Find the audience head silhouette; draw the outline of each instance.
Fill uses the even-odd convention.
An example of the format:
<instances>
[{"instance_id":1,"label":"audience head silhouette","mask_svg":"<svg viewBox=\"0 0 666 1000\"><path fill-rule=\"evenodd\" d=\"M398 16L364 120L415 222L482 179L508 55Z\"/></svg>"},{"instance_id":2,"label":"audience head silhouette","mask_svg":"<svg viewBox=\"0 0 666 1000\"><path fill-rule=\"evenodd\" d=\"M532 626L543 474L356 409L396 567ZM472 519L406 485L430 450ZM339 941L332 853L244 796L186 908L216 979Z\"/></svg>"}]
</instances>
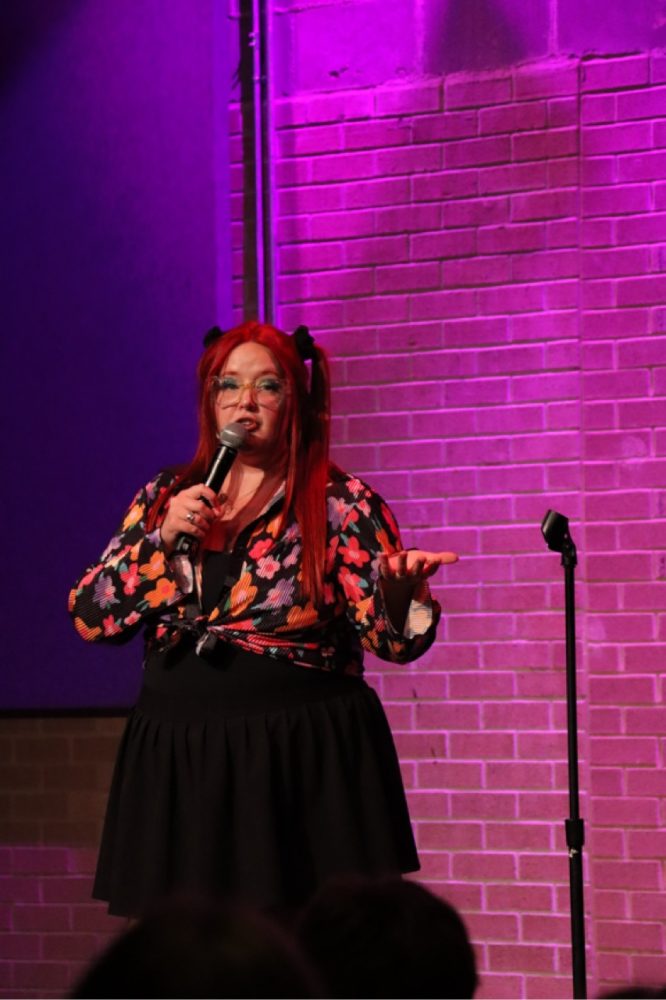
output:
<instances>
[{"instance_id":1,"label":"audience head silhouette","mask_svg":"<svg viewBox=\"0 0 666 1000\"><path fill-rule=\"evenodd\" d=\"M478 984L475 955L463 920L453 907L422 885L395 877L378 880L369 880L354 876L329 882L317 894L303 911L297 929L300 941L321 976L326 996L336 998L472 998Z\"/></svg>"},{"instance_id":2,"label":"audience head silhouette","mask_svg":"<svg viewBox=\"0 0 666 1000\"><path fill-rule=\"evenodd\" d=\"M72 998L128 998L132 997L195 998L303 998L321 996L316 977L294 941L271 919L244 907L189 899L175 899L165 902L117 938L88 969L71 994Z\"/></svg>"}]
</instances>

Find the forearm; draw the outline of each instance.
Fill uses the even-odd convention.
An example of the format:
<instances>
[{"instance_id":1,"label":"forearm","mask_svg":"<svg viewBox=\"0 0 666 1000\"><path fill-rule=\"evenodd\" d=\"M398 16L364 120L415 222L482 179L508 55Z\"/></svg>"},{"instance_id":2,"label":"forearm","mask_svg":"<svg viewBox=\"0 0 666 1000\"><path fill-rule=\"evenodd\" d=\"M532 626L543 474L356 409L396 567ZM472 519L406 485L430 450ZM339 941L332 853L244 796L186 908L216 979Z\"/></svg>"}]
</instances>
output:
<instances>
[{"instance_id":1,"label":"forearm","mask_svg":"<svg viewBox=\"0 0 666 1000\"><path fill-rule=\"evenodd\" d=\"M154 612L165 608L181 597L173 571L163 552L158 532L153 532L135 541L133 545L122 545L107 558L90 568L70 593L69 610L79 634L88 641L97 641L115 637L129 629L135 631L137 625Z\"/></svg>"},{"instance_id":2,"label":"forearm","mask_svg":"<svg viewBox=\"0 0 666 1000\"><path fill-rule=\"evenodd\" d=\"M68 608L77 630L86 641L120 640L126 633L129 637L153 614L162 612L182 596L179 579L172 561L166 555L159 529L146 530L147 513L161 485L169 480L169 473L151 481L136 494L118 529L97 562L89 567L70 592Z\"/></svg>"}]
</instances>

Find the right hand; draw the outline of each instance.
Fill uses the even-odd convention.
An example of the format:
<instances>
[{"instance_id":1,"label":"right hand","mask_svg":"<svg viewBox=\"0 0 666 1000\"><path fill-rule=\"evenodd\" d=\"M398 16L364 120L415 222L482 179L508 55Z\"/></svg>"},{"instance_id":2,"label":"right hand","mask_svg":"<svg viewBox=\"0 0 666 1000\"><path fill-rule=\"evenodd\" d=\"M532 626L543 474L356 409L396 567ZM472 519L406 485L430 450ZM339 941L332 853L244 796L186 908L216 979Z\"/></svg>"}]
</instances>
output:
<instances>
[{"instance_id":1,"label":"right hand","mask_svg":"<svg viewBox=\"0 0 666 1000\"><path fill-rule=\"evenodd\" d=\"M169 555L173 551L178 537L181 533L185 533L200 541L206 536L218 512L217 496L211 488L200 483L183 490L172 496L160 531L164 547ZM206 499L210 506L205 503Z\"/></svg>"}]
</instances>

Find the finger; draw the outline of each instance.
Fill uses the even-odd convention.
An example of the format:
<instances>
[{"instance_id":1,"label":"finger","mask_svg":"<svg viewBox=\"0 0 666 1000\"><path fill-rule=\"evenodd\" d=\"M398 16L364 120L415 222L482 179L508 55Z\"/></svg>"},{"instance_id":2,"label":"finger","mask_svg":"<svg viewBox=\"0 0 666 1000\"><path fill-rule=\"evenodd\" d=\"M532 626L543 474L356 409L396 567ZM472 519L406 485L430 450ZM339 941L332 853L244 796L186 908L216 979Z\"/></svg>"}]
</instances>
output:
<instances>
[{"instance_id":1,"label":"finger","mask_svg":"<svg viewBox=\"0 0 666 1000\"><path fill-rule=\"evenodd\" d=\"M397 561L396 576L401 578L405 576L407 572L407 552L403 550L399 554L398 552Z\"/></svg>"},{"instance_id":2,"label":"finger","mask_svg":"<svg viewBox=\"0 0 666 1000\"><path fill-rule=\"evenodd\" d=\"M419 550L411 550L414 557L424 558L427 565L434 562L438 565L443 564L449 564L458 561L459 557L456 553L448 551L435 552Z\"/></svg>"},{"instance_id":3,"label":"finger","mask_svg":"<svg viewBox=\"0 0 666 1000\"><path fill-rule=\"evenodd\" d=\"M209 487L202 485L200 485L197 489L196 495L198 500L200 500L205 504L208 509L212 509L215 505L217 501L217 494Z\"/></svg>"},{"instance_id":4,"label":"finger","mask_svg":"<svg viewBox=\"0 0 666 1000\"><path fill-rule=\"evenodd\" d=\"M215 491L209 486L202 482L193 485L184 490L180 495L184 496L188 495L192 498L198 499L203 496L205 496L212 500L216 495Z\"/></svg>"},{"instance_id":5,"label":"finger","mask_svg":"<svg viewBox=\"0 0 666 1000\"><path fill-rule=\"evenodd\" d=\"M202 528L196 513L190 510L183 513L182 518L184 525L184 531L188 534L199 538L202 533Z\"/></svg>"},{"instance_id":6,"label":"finger","mask_svg":"<svg viewBox=\"0 0 666 1000\"><path fill-rule=\"evenodd\" d=\"M207 532L213 519L213 512L209 511L200 504L197 508L191 507L183 509L181 514L181 518L185 525L184 529L187 533L200 535Z\"/></svg>"},{"instance_id":7,"label":"finger","mask_svg":"<svg viewBox=\"0 0 666 1000\"><path fill-rule=\"evenodd\" d=\"M424 560L420 558L414 561L409 570L409 575L411 576L418 577L423 575L424 565Z\"/></svg>"},{"instance_id":8,"label":"finger","mask_svg":"<svg viewBox=\"0 0 666 1000\"><path fill-rule=\"evenodd\" d=\"M428 578L434 574L442 565L455 563L458 559L458 556L453 553L439 553L426 562L426 565L424 569L424 576Z\"/></svg>"},{"instance_id":9,"label":"finger","mask_svg":"<svg viewBox=\"0 0 666 1000\"><path fill-rule=\"evenodd\" d=\"M200 483L187 488L178 494L187 508L192 509L196 503L197 507L202 503L208 508L213 507L218 495L209 487L204 484Z\"/></svg>"},{"instance_id":10,"label":"finger","mask_svg":"<svg viewBox=\"0 0 666 1000\"><path fill-rule=\"evenodd\" d=\"M388 556L384 553L380 553L378 557L378 568L380 576L384 578L389 577L390 571Z\"/></svg>"},{"instance_id":11,"label":"finger","mask_svg":"<svg viewBox=\"0 0 666 1000\"><path fill-rule=\"evenodd\" d=\"M198 520L208 524L212 523L216 515L216 510L207 506L205 499L202 499L194 510L196 516Z\"/></svg>"}]
</instances>

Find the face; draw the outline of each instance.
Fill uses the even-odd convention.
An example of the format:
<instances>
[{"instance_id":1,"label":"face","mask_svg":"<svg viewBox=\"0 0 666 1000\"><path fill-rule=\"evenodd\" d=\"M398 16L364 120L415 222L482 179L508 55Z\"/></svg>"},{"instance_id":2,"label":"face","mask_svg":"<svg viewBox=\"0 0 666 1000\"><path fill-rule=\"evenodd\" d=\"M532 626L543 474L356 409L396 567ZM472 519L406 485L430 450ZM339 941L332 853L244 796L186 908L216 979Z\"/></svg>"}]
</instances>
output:
<instances>
[{"instance_id":1,"label":"face","mask_svg":"<svg viewBox=\"0 0 666 1000\"><path fill-rule=\"evenodd\" d=\"M215 409L218 432L231 423L240 423L248 432L247 442L241 453L244 460L269 467L277 464L282 457L283 443L280 439L281 411L284 405L281 381L282 376L274 357L268 349L256 342L248 342L237 347L230 353L219 375L218 389L215 393ZM235 384L243 386L238 393L228 388Z\"/></svg>"}]
</instances>

